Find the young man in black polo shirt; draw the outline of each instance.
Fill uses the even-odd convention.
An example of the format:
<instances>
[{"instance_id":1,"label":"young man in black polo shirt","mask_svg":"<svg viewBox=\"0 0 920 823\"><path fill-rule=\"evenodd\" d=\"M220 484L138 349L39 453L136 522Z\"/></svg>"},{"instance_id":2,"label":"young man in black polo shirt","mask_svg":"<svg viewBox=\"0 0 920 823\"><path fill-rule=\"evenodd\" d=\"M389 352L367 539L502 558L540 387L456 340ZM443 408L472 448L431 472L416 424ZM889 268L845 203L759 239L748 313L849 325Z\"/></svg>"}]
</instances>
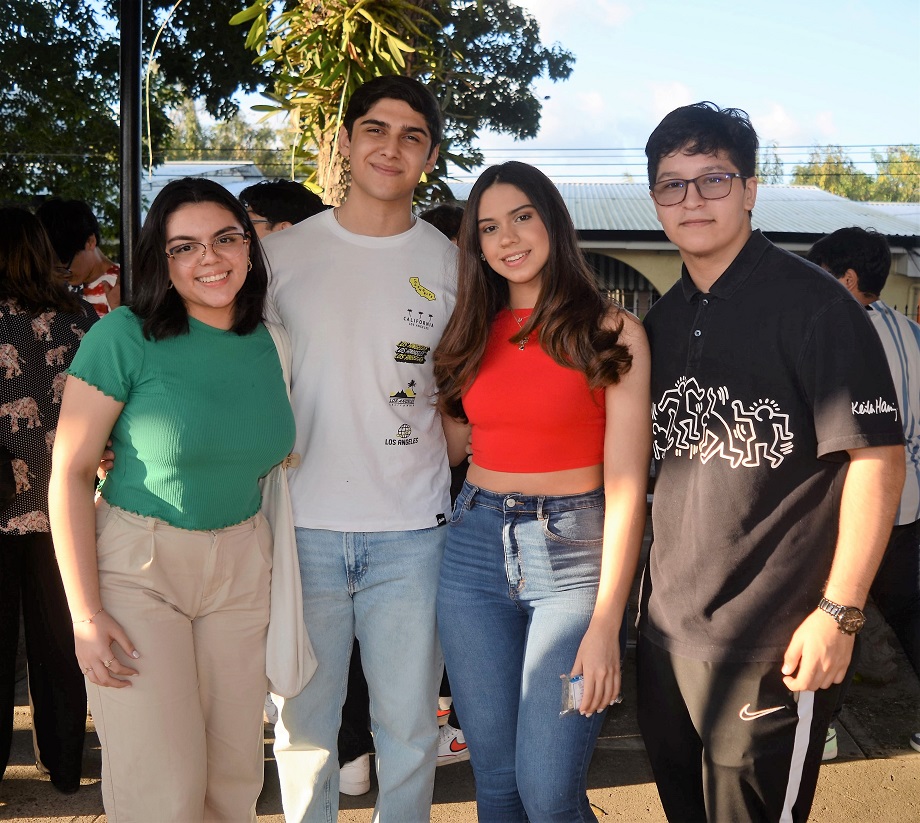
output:
<instances>
[{"instance_id":1,"label":"young man in black polo shirt","mask_svg":"<svg viewBox=\"0 0 920 823\"><path fill-rule=\"evenodd\" d=\"M674 110L654 131L646 147L651 193L666 235L678 246L684 263L681 279L651 310L645 322L652 348L653 423L658 474L653 507L654 541L643 579L638 660L639 720L665 811L671 821L806 821L812 801L829 717L863 619L860 611L890 532L903 478L904 456L896 398L879 341L860 306L827 273L773 245L750 225L758 187L754 178L757 137L745 113L702 103Z\"/></svg>"}]
</instances>

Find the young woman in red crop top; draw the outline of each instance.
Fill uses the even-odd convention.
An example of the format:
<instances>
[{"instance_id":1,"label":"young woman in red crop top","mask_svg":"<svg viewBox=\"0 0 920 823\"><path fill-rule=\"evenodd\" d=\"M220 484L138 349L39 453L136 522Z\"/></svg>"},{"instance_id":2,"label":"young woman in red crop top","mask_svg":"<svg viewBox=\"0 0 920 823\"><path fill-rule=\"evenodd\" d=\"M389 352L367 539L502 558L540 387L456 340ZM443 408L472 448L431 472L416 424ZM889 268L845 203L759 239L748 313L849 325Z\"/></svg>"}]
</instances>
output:
<instances>
[{"instance_id":1,"label":"young woman in red crop top","mask_svg":"<svg viewBox=\"0 0 920 823\"><path fill-rule=\"evenodd\" d=\"M605 712L620 694L620 632L644 528L650 441L649 349L640 322L602 296L578 246L575 229L558 191L539 170L512 161L487 170L472 188L461 233L457 306L434 357L440 405L453 455L462 452L471 425L473 452L466 483L452 513L438 593L439 630L456 703L463 721L476 781L480 821L596 821L586 796L586 773ZM583 676L584 693L577 713L560 715L562 677Z\"/></svg>"}]
</instances>

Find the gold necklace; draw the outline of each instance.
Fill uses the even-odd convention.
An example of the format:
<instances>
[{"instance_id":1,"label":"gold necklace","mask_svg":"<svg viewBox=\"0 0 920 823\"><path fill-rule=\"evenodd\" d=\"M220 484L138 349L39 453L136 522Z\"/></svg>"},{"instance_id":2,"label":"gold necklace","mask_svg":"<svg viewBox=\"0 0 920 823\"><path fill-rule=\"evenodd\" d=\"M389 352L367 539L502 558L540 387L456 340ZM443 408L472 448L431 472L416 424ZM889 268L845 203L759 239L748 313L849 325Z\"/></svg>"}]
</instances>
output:
<instances>
[{"instance_id":1,"label":"gold necklace","mask_svg":"<svg viewBox=\"0 0 920 823\"><path fill-rule=\"evenodd\" d=\"M517 317L512 309L509 306L509 311L514 319L517 323L520 330L523 330L523 325L524 323L522 319ZM520 351L524 351L526 345L529 340L529 336L524 336L519 342L518 347Z\"/></svg>"}]
</instances>

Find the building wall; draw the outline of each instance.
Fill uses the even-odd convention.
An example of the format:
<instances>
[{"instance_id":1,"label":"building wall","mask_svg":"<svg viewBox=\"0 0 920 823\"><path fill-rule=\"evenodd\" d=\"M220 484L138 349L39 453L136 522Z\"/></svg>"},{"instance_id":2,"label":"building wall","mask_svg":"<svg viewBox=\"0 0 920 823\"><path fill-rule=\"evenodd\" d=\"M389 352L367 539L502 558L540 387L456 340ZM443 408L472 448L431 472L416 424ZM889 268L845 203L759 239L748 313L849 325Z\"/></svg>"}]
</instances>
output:
<instances>
[{"instance_id":1,"label":"building wall","mask_svg":"<svg viewBox=\"0 0 920 823\"><path fill-rule=\"evenodd\" d=\"M607 250L591 248L592 252L613 257L631 266L644 276L662 296L680 279L681 263L680 255L676 250L645 250L629 249ZM884 302L918 321L918 301L920 301L920 280L899 273L898 269L903 267L903 254L893 254L892 270L881 296Z\"/></svg>"}]
</instances>

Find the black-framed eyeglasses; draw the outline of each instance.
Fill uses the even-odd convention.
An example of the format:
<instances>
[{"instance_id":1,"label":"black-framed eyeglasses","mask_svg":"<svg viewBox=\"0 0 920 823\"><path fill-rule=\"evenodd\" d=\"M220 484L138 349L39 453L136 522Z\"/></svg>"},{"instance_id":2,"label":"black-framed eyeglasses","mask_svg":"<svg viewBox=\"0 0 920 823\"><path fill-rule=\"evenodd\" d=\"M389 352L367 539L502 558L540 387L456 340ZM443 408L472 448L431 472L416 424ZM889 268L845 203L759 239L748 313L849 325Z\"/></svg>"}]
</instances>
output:
<instances>
[{"instance_id":1,"label":"black-framed eyeglasses","mask_svg":"<svg viewBox=\"0 0 920 823\"><path fill-rule=\"evenodd\" d=\"M745 181L750 178L739 173L707 173L692 179L683 179L675 178L662 181L649 188L656 203L661 206L668 206L680 204L684 201L690 184L694 184L700 196L707 200L715 200L727 197L731 192L733 180L737 178Z\"/></svg>"},{"instance_id":2,"label":"black-framed eyeglasses","mask_svg":"<svg viewBox=\"0 0 920 823\"><path fill-rule=\"evenodd\" d=\"M178 265L185 267L193 267L201 263L205 256L209 247L219 256L226 259L232 259L238 257L249 242L249 238L241 233L230 233L221 236L209 244L197 242L185 242L166 250L167 257L174 260Z\"/></svg>"}]
</instances>

